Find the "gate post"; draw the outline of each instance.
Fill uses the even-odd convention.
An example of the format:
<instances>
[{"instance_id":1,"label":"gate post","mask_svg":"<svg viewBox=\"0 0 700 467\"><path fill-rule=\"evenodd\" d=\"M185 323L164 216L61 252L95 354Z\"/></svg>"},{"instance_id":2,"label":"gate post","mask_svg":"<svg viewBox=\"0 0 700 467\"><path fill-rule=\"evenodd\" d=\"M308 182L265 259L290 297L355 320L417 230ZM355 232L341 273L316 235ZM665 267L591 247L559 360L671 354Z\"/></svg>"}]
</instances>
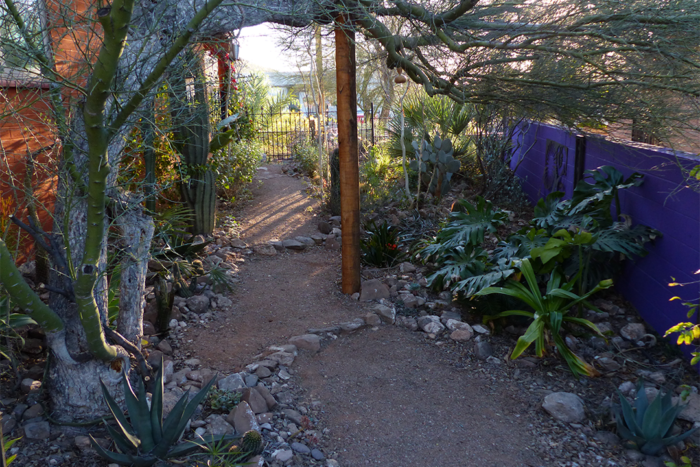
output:
<instances>
[{"instance_id":1,"label":"gate post","mask_svg":"<svg viewBox=\"0 0 700 467\"><path fill-rule=\"evenodd\" d=\"M351 294L360 291L360 213L359 168L357 121L355 38L354 30L342 27L346 22L342 14L338 19L338 25L335 29L336 49L337 111L340 170L342 238L342 293Z\"/></svg>"}]
</instances>

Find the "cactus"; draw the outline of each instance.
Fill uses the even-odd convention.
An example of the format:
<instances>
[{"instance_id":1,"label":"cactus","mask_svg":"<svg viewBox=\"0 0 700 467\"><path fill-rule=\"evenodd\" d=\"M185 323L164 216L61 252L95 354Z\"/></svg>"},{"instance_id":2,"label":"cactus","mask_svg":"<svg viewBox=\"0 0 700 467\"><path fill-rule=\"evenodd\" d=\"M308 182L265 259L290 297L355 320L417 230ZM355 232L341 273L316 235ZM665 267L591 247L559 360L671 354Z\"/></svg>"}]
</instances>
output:
<instances>
[{"instance_id":1,"label":"cactus","mask_svg":"<svg viewBox=\"0 0 700 467\"><path fill-rule=\"evenodd\" d=\"M450 181L453 174L459 171L461 163L453 157L454 150L450 139L442 139L437 135L434 136L432 144L426 140L422 141L423 147L421 152L420 144L416 141L412 142L417 158L409 163L409 167L414 170L419 171L419 179L422 183L429 176L427 183L429 192L435 196L440 197L449 191L451 186Z\"/></svg>"},{"instance_id":2,"label":"cactus","mask_svg":"<svg viewBox=\"0 0 700 467\"><path fill-rule=\"evenodd\" d=\"M330 190L329 207L332 215L336 216L341 214L340 193L340 171L339 150L336 148L332 153L330 157L331 186Z\"/></svg>"},{"instance_id":3,"label":"cactus","mask_svg":"<svg viewBox=\"0 0 700 467\"><path fill-rule=\"evenodd\" d=\"M175 72L171 73L171 112L177 138L175 145L181 156L186 176L181 182L181 195L193 214L192 234L210 235L213 231L216 217L216 178L214 173L208 166L210 147L223 147L222 135L226 135L226 139L230 140L234 133L226 132L217 134L212 143L207 90L204 75L202 60L195 56L194 52L190 51L184 60L195 65L194 99L190 100L187 94L186 73L187 67L184 63L174 67Z\"/></svg>"},{"instance_id":4,"label":"cactus","mask_svg":"<svg viewBox=\"0 0 700 467\"><path fill-rule=\"evenodd\" d=\"M245 432L241 441L241 449L245 452L251 453L252 455L256 455L262 452L263 448L263 441L262 437L259 432L254 430L250 430Z\"/></svg>"}]
</instances>

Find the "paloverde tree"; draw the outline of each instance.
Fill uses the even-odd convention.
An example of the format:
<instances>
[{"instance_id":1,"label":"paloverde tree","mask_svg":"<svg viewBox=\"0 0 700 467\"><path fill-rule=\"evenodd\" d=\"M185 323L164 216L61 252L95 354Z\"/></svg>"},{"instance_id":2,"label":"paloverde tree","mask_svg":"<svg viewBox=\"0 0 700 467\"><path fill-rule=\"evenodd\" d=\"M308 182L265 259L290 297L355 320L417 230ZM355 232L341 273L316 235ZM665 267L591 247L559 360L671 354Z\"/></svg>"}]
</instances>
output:
<instances>
[{"instance_id":1,"label":"paloverde tree","mask_svg":"<svg viewBox=\"0 0 700 467\"><path fill-rule=\"evenodd\" d=\"M343 15L342 28L351 28L385 48L388 68L400 67L430 95L443 94L459 102L501 102L544 110L570 123L585 118L622 118L643 114L669 124L682 113L667 102L700 94L697 22L700 18L700 10L696 1L598 0L489 2L446 0L419 1L329 0L251 0L244 2L209 0L113 1L78 9L80 14L67 15L63 3L44 0L46 16L39 35L31 33L15 0L1 0L3 21L13 21L24 43L12 51L26 53L38 66L36 74L52 85L44 96L52 110L48 116L62 150L53 233L40 232L39 226L25 226L51 255L50 302L46 305L21 277L4 242L0 241L0 281L13 300L45 329L52 354L49 384L54 416L60 420L89 419L105 412L98 385L101 378L114 390L122 369L129 366L129 352L137 354L143 305L143 286L152 226L140 207L142 200L116 185L125 138L135 123L137 112L150 99L170 63L191 43L221 36L239 28L267 22L302 27L315 23L332 24ZM119 332L105 335L106 303L105 267L109 225L117 225L126 254L122 270L122 283L133 286L121 296ZM61 52L54 32L81 39L80 22L88 23L83 39L97 44L94 54L86 54L86 74L66 76L54 57ZM387 25L395 21L405 24L396 35Z\"/></svg>"}]
</instances>

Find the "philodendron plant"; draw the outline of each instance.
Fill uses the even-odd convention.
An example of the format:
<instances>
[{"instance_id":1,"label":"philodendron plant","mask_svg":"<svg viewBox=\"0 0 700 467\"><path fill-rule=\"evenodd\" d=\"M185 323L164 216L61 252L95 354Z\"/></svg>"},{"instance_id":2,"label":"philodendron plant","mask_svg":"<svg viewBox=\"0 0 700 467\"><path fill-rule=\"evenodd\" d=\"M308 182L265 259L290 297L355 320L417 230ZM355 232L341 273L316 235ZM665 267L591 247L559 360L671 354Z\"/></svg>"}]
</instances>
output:
<instances>
[{"instance_id":1,"label":"philodendron plant","mask_svg":"<svg viewBox=\"0 0 700 467\"><path fill-rule=\"evenodd\" d=\"M601 281L594 289L580 296L572 292L580 276L579 273L568 282L564 282L563 275L557 270L552 271L544 295L540 290L534 271L529 259L523 259L519 268L528 286L510 278L504 287L489 287L480 291L475 295L503 294L517 299L528 305L533 310L509 310L490 316L485 316L483 320L487 321L509 316L523 316L533 319L525 334L520 337L511 355L512 359L518 358L534 341L537 357L544 355L546 338L550 335L560 353L575 376L581 375L598 376L597 370L576 355L569 348L561 334L562 323L571 323L582 327L596 335L604 337L596 325L588 320L568 315L570 311L580 303L590 309L597 310L592 304L587 301L590 296L612 286L612 280Z\"/></svg>"}]
</instances>

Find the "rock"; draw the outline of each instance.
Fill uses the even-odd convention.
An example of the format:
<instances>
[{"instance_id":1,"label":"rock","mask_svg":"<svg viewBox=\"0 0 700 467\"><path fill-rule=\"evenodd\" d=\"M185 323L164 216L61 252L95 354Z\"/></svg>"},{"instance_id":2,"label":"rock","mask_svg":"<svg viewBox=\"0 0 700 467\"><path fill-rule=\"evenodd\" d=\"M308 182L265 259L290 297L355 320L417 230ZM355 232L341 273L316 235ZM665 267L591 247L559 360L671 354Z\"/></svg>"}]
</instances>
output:
<instances>
[{"instance_id":1,"label":"rock","mask_svg":"<svg viewBox=\"0 0 700 467\"><path fill-rule=\"evenodd\" d=\"M428 315L418 319L417 323L420 329L429 334L436 334L443 331L445 328L440 321L440 317L433 315Z\"/></svg>"},{"instance_id":2,"label":"rock","mask_svg":"<svg viewBox=\"0 0 700 467\"><path fill-rule=\"evenodd\" d=\"M360 301L368 301L384 299L390 299L390 294L389 290L386 285L377 279L370 279L372 280L363 281L361 285Z\"/></svg>"},{"instance_id":3,"label":"rock","mask_svg":"<svg viewBox=\"0 0 700 467\"><path fill-rule=\"evenodd\" d=\"M301 443L297 442L293 442L290 446L293 450L299 453L299 454L306 455L310 454L311 450L305 445Z\"/></svg>"},{"instance_id":4,"label":"rock","mask_svg":"<svg viewBox=\"0 0 700 467\"><path fill-rule=\"evenodd\" d=\"M247 402L255 414L259 414L267 412L268 410L267 402L258 391L252 388L248 388L244 390L241 400Z\"/></svg>"},{"instance_id":5,"label":"rock","mask_svg":"<svg viewBox=\"0 0 700 467\"><path fill-rule=\"evenodd\" d=\"M284 365L291 365L294 361L295 357L294 354L282 351L279 351L268 356L267 359L275 361L279 364Z\"/></svg>"},{"instance_id":6,"label":"rock","mask_svg":"<svg viewBox=\"0 0 700 467\"><path fill-rule=\"evenodd\" d=\"M611 372L614 371L618 371L621 369L621 365L611 358L603 357L596 360L596 362L600 368L601 368L605 371Z\"/></svg>"},{"instance_id":7,"label":"rock","mask_svg":"<svg viewBox=\"0 0 700 467\"><path fill-rule=\"evenodd\" d=\"M696 423L700 422L700 395L697 393L691 393L688 397L686 401L686 405L682 412L679 414L678 418L691 422L695 422Z\"/></svg>"},{"instance_id":8,"label":"rock","mask_svg":"<svg viewBox=\"0 0 700 467\"><path fill-rule=\"evenodd\" d=\"M192 359L188 359L184 361L184 365L188 367L195 367L199 365L200 365L201 361L199 359L193 358Z\"/></svg>"},{"instance_id":9,"label":"rock","mask_svg":"<svg viewBox=\"0 0 700 467\"><path fill-rule=\"evenodd\" d=\"M283 464L288 461L292 459L294 455L294 452L290 449L281 449L283 450L278 450L274 452L273 452L272 456L276 461L281 463Z\"/></svg>"},{"instance_id":10,"label":"rock","mask_svg":"<svg viewBox=\"0 0 700 467\"><path fill-rule=\"evenodd\" d=\"M627 340L634 342L638 341L640 338L646 334L645 326L641 323L629 323L623 327L620 331L620 335Z\"/></svg>"},{"instance_id":11,"label":"rock","mask_svg":"<svg viewBox=\"0 0 700 467\"><path fill-rule=\"evenodd\" d=\"M614 433L607 431L598 431L594 436L596 440L600 441L602 443L612 447L618 445L620 441L619 437Z\"/></svg>"},{"instance_id":12,"label":"rock","mask_svg":"<svg viewBox=\"0 0 700 467\"><path fill-rule=\"evenodd\" d=\"M614 333L612 326L609 322L599 322L598 324L597 322L597 327L601 334L608 336Z\"/></svg>"},{"instance_id":13,"label":"rock","mask_svg":"<svg viewBox=\"0 0 700 467\"><path fill-rule=\"evenodd\" d=\"M331 225L335 227L340 227L342 224L342 217L340 216L331 216L329 220Z\"/></svg>"},{"instance_id":14,"label":"rock","mask_svg":"<svg viewBox=\"0 0 700 467\"><path fill-rule=\"evenodd\" d=\"M360 318L355 319L355 320L343 323L340 324L340 331L343 333L349 333L353 332L362 328L366 325L364 321Z\"/></svg>"},{"instance_id":15,"label":"rock","mask_svg":"<svg viewBox=\"0 0 700 467\"><path fill-rule=\"evenodd\" d=\"M261 256L276 256L277 254L277 249L272 245L267 244L269 245L262 245L254 247L253 252Z\"/></svg>"},{"instance_id":16,"label":"rock","mask_svg":"<svg viewBox=\"0 0 700 467\"><path fill-rule=\"evenodd\" d=\"M22 415L22 420L28 420L36 418L41 416L45 412L41 404L35 404L27 409Z\"/></svg>"},{"instance_id":17,"label":"rock","mask_svg":"<svg viewBox=\"0 0 700 467\"><path fill-rule=\"evenodd\" d=\"M298 236L294 239L307 247L311 247L316 245L316 243L312 238L303 236Z\"/></svg>"},{"instance_id":18,"label":"rock","mask_svg":"<svg viewBox=\"0 0 700 467\"><path fill-rule=\"evenodd\" d=\"M224 378L218 381L218 388L221 390L230 391L234 391L238 389L245 388L246 386L245 382L239 373L235 373Z\"/></svg>"},{"instance_id":19,"label":"rock","mask_svg":"<svg viewBox=\"0 0 700 467\"><path fill-rule=\"evenodd\" d=\"M471 333L473 333L472 327L467 323L453 319L449 319L445 322L444 320L443 322L448 329L452 331L461 330L467 330ZM441 319L442 322L442 316Z\"/></svg>"},{"instance_id":20,"label":"rock","mask_svg":"<svg viewBox=\"0 0 700 467\"><path fill-rule=\"evenodd\" d=\"M189 310L197 314L201 314L207 312L210 304L210 299L205 295L198 295L190 297L186 300L187 306Z\"/></svg>"},{"instance_id":21,"label":"rock","mask_svg":"<svg viewBox=\"0 0 700 467\"><path fill-rule=\"evenodd\" d=\"M412 273L416 271L416 266L408 262L404 262L399 265L399 269L401 273L407 274L408 273Z\"/></svg>"},{"instance_id":22,"label":"rock","mask_svg":"<svg viewBox=\"0 0 700 467\"><path fill-rule=\"evenodd\" d=\"M619 385L618 389L624 396L631 397L636 393L636 387L634 383L630 381L625 381Z\"/></svg>"},{"instance_id":23,"label":"rock","mask_svg":"<svg viewBox=\"0 0 700 467\"><path fill-rule=\"evenodd\" d=\"M378 326L382 324L382 320L381 319L377 314L373 313L367 313L363 318L364 322L369 326Z\"/></svg>"},{"instance_id":24,"label":"rock","mask_svg":"<svg viewBox=\"0 0 700 467\"><path fill-rule=\"evenodd\" d=\"M151 336L156 334L156 330L154 326L151 322L147 321L143 321L143 332L144 336Z\"/></svg>"},{"instance_id":25,"label":"rock","mask_svg":"<svg viewBox=\"0 0 700 467\"><path fill-rule=\"evenodd\" d=\"M632 449L629 449L625 450L625 457L634 462L644 461L646 455L636 450Z\"/></svg>"},{"instance_id":26,"label":"rock","mask_svg":"<svg viewBox=\"0 0 700 467\"><path fill-rule=\"evenodd\" d=\"M405 307L411 309L417 308L419 305L419 301L417 297L412 294L401 294L400 297Z\"/></svg>"},{"instance_id":27,"label":"rock","mask_svg":"<svg viewBox=\"0 0 700 467\"><path fill-rule=\"evenodd\" d=\"M312 234L310 237L314 242L317 246L323 245L324 239L325 241L326 236L321 234Z\"/></svg>"},{"instance_id":28,"label":"rock","mask_svg":"<svg viewBox=\"0 0 700 467\"><path fill-rule=\"evenodd\" d=\"M223 416L214 414L208 416L205 420L207 424L207 433L217 437L225 435L233 434L234 430L233 426L225 420Z\"/></svg>"},{"instance_id":29,"label":"rock","mask_svg":"<svg viewBox=\"0 0 700 467\"><path fill-rule=\"evenodd\" d=\"M267 413L260 414L256 416L259 426L260 424L262 428L265 428L261 425L265 425L267 423L271 423L273 419L273 414L270 412L265 412Z\"/></svg>"},{"instance_id":30,"label":"rock","mask_svg":"<svg viewBox=\"0 0 700 467\"><path fill-rule=\"evenodd\" d=\"M340 244L337 239L333 236L330 236L326 238L325 244L325 248L329 250L339 250L340 248Z\"/></svg>"},{"instance_id":31,"label":"rock","mask_svg":"<svg viewBox=\"0 0 700 467\"><path fill-rule=\"evenodd\" d=\"M31 439L35 439L39 440L43 439L47 439L51 436L50 424L46 421L38 421L40 422L30 423L24 426L24 430L26 438Z\"/></svg>"},{"instance_id":32,"label":"rock","mask_svg":"<svg viewBox=\"0 0 700 467\"><path fill-rule=\"evenodd\" d=\"M38 391L41 387L41 381L30 379L32 378L26 378L21 381L20 387L21 391L25 394L29 394L30 392L34 392Z\"/></svg>"},{"instance_id":33,"label":"rock","mask_svg":"<svg viewBox=\"0 0 700 467\"><path fill-rule=\"evenodd\" d=\"M238 238L232 238L229 243L231 248L238 249L245 249L248 247L246 243L240 239Z\"/></svg>"},{"instance_id":34,"label":"rock","mask_svg":"<svg viewBox=\"0 0 700 467\"><path fill-rule=\"evenodd\" d=\"M396 322L397 324L407 328L411 330L411 331L415 331L418 329L418 325L416 319L412 317L398 316L397 315Z\"/></svg>"},{"instance_id":35,"label":"rock","mask_svg":"<svg viewBox=\"0 0 700 467\"><path fill-rule=\"evenodd\" d=\"M546 396L542 405L543 409L549 413L554 418L565 423L581 423L585 418L585 412L583 402L580 397L572 393L560 392L556 392Z\"/></svg>"},{"instance_id":36,"label":"rock","mask_svg":"<svg viewBox=\"0 0 700 467\"><path fill-rule=\"evenodd\" d=\"M325 455L318 449L312 449L311 452L311 456L316 460L321 461L325 460Z\"/></svg>"},{"instance_id":37,"label":"rock","mask_svg":"<svg viewBox=\"0 0 700 467\"><path fill-rule=\"evenodd\" d=\"M486 327L480 324L476 324L472 326L473 331L480 334L488 335L490 334L490 330Z\"/></svg>"},{"instance_id":38,"label":"rock","mask_svg":"<svg viewBox=\"0 0 700 467\"><path fill-rule=\"evenodd\" d=\"M256 376L257 376L262 379L262 378L266 378L270 377L272 373L270 369L266 367L262 366L259 366L256 370Z\"/></svg>"},{"instance_id":39,"label":"rock","mask_svg":"<svg viewBox=\"0 0 700 467\"><path fill-rule=\"evenodd\" d=\"M254 387L258 384L259 378L257 375L250 374L246 374L245 378L244 379L246 386L250 387Z\"/></svg>"},{"instance_id":40,"label":"rock","mask_svg":"<svg viewBox=\"0 0 700 467\"><path fill-rule=\"evenodd\" d=\"M447 321L452 320L460 322L462 321L461 313L456 311L446 310L444 311L443 311L440 317L441 321L443 324L447 324Z\"/></svg>"},{"instance_id":41,"label":"rock","mask_svg":"<svg viewBox=\"0 0 700 467\"><path fill-rule=\"evenodd\" d=\"M293 422L298 425L302 425L302 417L303 417L298 411L291 409L284 409L283 411L285 418Z\"/></svg>"},{"instance_id":42,"label":"rock","mask_svg":"<svg viewBox=\"0 0 700 467\"><path fill-rule=\"evenodd\" d=\"M269 409L273 409L277 405L277 401L275 399L271 394L267 388L267 387L259 383L255 388L265 400Z\"/></svg>"},{"instance_id":43,"label":"rock","mask_svg":"<svg viewBox=\"0 0 700 467\"><path fill-rule=\"evenodd\" d=\"M322 221L318 223L318 230L323 234L327 235L331 233L333 228L328 222Z\"/></svg>"},{"instance_id":44,"label":"rock","mask_svg":"<svg viewBox=\"0 0 700 467\"><path fill-rule=\"evenodd\" d=\"M488 341L483 340L483 341L476 342L474 350L475 355L478 359L482 360L486 360L493 355L493 349Z\"/></svg>"},{"instance_id":45,"label":"rock","mask_svg":"<svg viewBox=\"0 0 700 467\"><path fill-rule=\"evenodd\" d=\"M473 334L471 330L469 329L457 329L450 334L450 338L455 341L459 342L463 342L467 341L471 339Z\"/></svg>"},{"instance_id":46,"label":"rock","mask_svg":"<svg viewBox=\"0 0 700 467\"><path fill-rule=\"evenodd\" d=\"M250 430L260 431L260 429L256 419L255 414L247 402L241 401L236 408L231 411L227 418L228 423L232 425L238 434L242 434Z\"/></svg>"},{"instance_id":47,"label":"rock","mask_svg":"<svg viewBox=\"0 0 700 467\"><path fill-rule=\"evenodd\" d=\"M282 241L282 245L287 249L298 251L304 250L306 247L306 245L296 240L288 239Z\"/></svg>"},{"instance_id":48,"label":"rock","mask_svg":"<svg viewBox=\"0 0 700 467\"><path fill-rule=\"evenodd\" d=\"M269 241L268 244L274 248L275 248L276 251L280 252L284 252L285 250L285 248L281 241Z\"/></svg>"},{"instance_id":49,"label":"rock","mask_svg":"<svg viewBox=\"0 0 700 467\"><path fill-rule=\"evenodd\" d=\"M158 344L157 349L160 350L163 354L168 355L172 355L173 350L171 346L168 342L168 341L164 339Z\"/></svg>"},{"instance_id":50,"label":"rock","mask_svg":"<svg viewBox=\"0 0 700 467\"><path fill-rule=\"evenodd\" d=\"M374 307L373 311L378 315L382 322L389 324L394 324L396 317L396 310L392 307L385 306L380 304Z\"/></svg>"},{"instance_id":51,"label":"rock","mask_svg":"<svg viewBox=\"0 0 700 467\"><path fill-rule=\"evenodd\" d=\"M303 350L308 350L314 352L318 352L320 349L320 336L313 334L306 334L304 335L295 336L289 339L289 343L295 345L298 349Z\"/></svg>"}]
</instances>

